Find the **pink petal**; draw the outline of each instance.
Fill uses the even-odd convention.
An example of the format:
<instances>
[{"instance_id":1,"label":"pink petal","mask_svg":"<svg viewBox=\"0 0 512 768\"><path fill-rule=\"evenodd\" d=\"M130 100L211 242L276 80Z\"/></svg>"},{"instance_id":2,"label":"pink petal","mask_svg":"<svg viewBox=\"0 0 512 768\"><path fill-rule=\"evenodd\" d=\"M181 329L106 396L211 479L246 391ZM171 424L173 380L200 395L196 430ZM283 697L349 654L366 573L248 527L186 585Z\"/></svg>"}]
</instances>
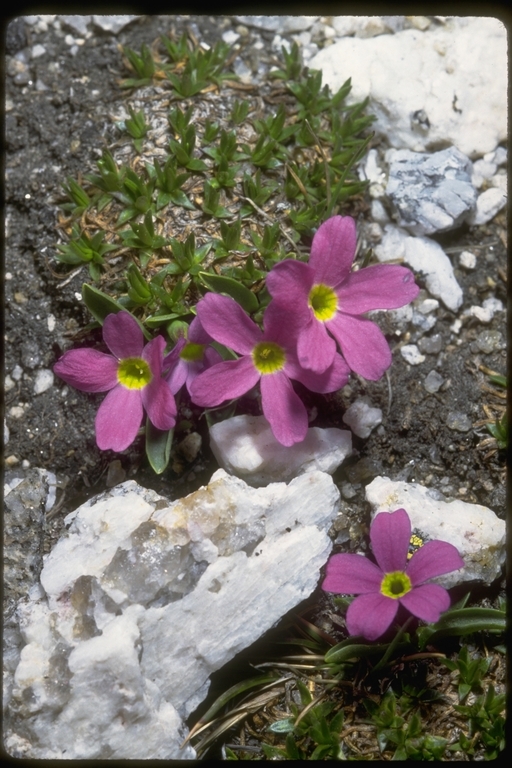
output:
<instances>
[{"instance_id":1,"label":"pink petal","mask_svg":"<svg viewBox=\"0 0 512 768\"><path fill-rule=\"evenodd\" d=\"M298 338L297 349L297 353L300 363L304 368L309 369L315 373L320 374L332 365L336 352L336 344L332 337L328 334L324 324L316 319L312 312L309 324L305 325Z\"/></svg>"},{"instance_id":2,"label":"pink petal","mask_svg":"<svg viewBox=\"0 0 512 768\"><path fill-rule=\"evenodd\" d=\"M262 340L261 331L236 301L229 297L212 293L208 293L197 305L197 314L205 331L215 340L238 353L243 355L250 354L255 345Z\"/></svg>"},{"instance_id":3,"label":"pink petal","mask_svg":"<svg viewBox=\"0 0 512 768\"><path fill-rule=\"evenodd\" d=\"M159 335L148 343L143 349L140 356L147 362L154 378L161 375L163 363L163 354L166 344L166 342L163 336Z\"/></svg>"},{"instance_id":4,"label":"pink petal","mask_svg":"<svg viewBox=\"0 0 512 768\"><path fill-rule=\"evenodd\" d=\"M117 377L118 361L111 355L92 349L83 348L66 351L54 366L53 371L68 384L80 390L88 392L98 392L110 390L117 385L118 381Z\"/></svg>"},{"instance_id":5,"label":"pink petal","mask_svg":"<svg viewBox=\"0 0 512 768\"><path fill-rule=\"evenodd\" d=\"M142 331L139 325L133 316L128 311L122 311L116 314L111 314L106 317L103 326L103 338L112 353L119 359L131 357L140 357L144 346L144 339Z\"/></svg>"},{"instance_id":6,"label":"pink petal","mask_svg":"<svg viewBox=\"0 0 512 768\"><path fill-rule=\"evenodd\" d=\"M399 308L407 304L419 294L419 288L414 281L414 276L410 270L402 266L381 264L368 267L351 273L337 291L340 302L340 311L349 314L361 314L370 310Z\"/></svg>"},{"instance_id":7,"label":"pink petal","mask_svg":"<svg viewBox=\"0 0 512 768\"><path fill-rule=\"evenodd\" d=\"M406 571L413 585L418 585L434 577L457 570L464 567L464 563L455 546L447 542L435 540L427 542L414 553L407 566Z\"/></svg>"},{"instance_id":8,"label":"pink petal","mask_svg":"<svg viewBox=\"0 0 512 768\"><path fill-rule=\"evenodd\" d=\"M196 377L190 386L190 393L194 403L203 407L214 407L225 401L239 397L244 394L256 384L261 376L255 367L250 356L246 356L237 360L221 362L204 371Z\"/></svg>"},{"instance_id":9,"label":"pink petal","mask_svg":"<svg viewBox=\"0 0 512 768\"><path fill-rule=\"evenodd\" d=\"M333 288L337 286L348 277L355 254L356 248L356 227L354 219L350 217L334 216L322 224L314 235L309 263L314 272L314 283L323 283Z\"/></svg>"},{"instance_id":10,"label":"pink petal","mask_svg":"<svg viewBox=\"0 0 512 768\"><path fill-rule=\"evenodd\" d=\"M370 528L370 539L373 553L378 564L385 573L397 571L404 571L407 561L408 550L411 534L411 524L407 512L403 509L399 509L393 512L380 512L374 518Z\"/></svg>"},{"instance_id":11,"label":"pink petal","mask_svg":"<svg viewBox=\"0 0 512 768\"><path fill-rule=\"evenodd\" d=\"M280 304L298 314L302 322L308 322L311 313L308 304L308 296L314 281L314 273L310 266L295 260L287 259L275 265L266 277L266 287L273 298Z\"/></svg>"},{"instance_id":12,"label":"pink petal","mask_svg":"<svg viewBox=\"0 0 512 768\"><path fill-rule=\"evenodd\" d=\"M172 350L165 356L163 363L163 367L164 373L167 373L169 369L176 365L177 361L180 360L180 353L188 341L184 338L179 338L176 343Z\"/></svg>"},{"instance_id":13,"label":"pink petal","mask_svg":"<svg viewBox=\"0 0 512 768\"><path fill-rule=\"evenodd\" d=\"M307 321L300 311L296 311L291 306L287 307L273 299L265 309L263 317L263 340L272 341L281 345L287 350L295 351L296 344L298 335L304 325ZM307 308L308 314L311 311Z\"/></svg>"},{"instance_id":14,"label":"pink petal","mask_svg":"<svg viewBox=\"0 0 512 768\"><path fill-rule=\"evenodd\" d=\"M140 390L131 390L119 385L110 391L98 410L95 421L97 446L102 450L110 449L117 452L123 451L134 441L142 421L143 410Z\"/></svg>"},{"instance_id":15,"label":"pink petal","mask_svg":"<svg viewBox=\"0 0 512 768\"><path fill-rule=\"evenodd\" d=\"M187 380L189 372L189 365L184 361L179 358L166 376L166 380L174 396L180 390Z\"/></svg>"},{"instance_id":16,"label":"pink petal","mask_svg":"<svg viewBox=\"0 0 512 768\"><path fill-rule=\"evenodd\" d=\"M274 436L282 445L289 446L304 440L308 429L308 422L306 408L294 390L290 381L284 372L279 371L275 373L263 375L260 382L263 414L270 424Z\"/></svg>"},{"instance_id":17,"label":"pink petal","mask_svg":"<svg viewBox=\"0 0 512 768\"><path fill-rule=\"evenodd\" d=\"M196 316L192 321L189 328L188 335L188 341L198 344L207 344L212 341L212 337L206 332L201 323L200 319Z\"/></svg>"},{"instance_id":18,"label":"pink petal","mask_svg":"<svg viewBox=\"0 0 512 768\"><path fill-rule=\"evenodd\" d=\"M170 430L175 426L177 410L175 400L169 383L160 377L154 377L152 381L145 387L141 391L142 403L147 412L149 419L156 428L162 430Z\"/></svg>"},{"instance_id":19,"label":"pink petal","mask_svg":"<svg viewBox=\"0 0 512 768\"><path fill-rule=\"evenodd\" d=\"M219 352L213 347L210 346L205 349L203 359L205 368L210 367L218 363L223 361L223 359Z\"/></svg>"},{"instance_id":20,"label":"pink petal","mask_svg":"<svg viewBox=\"0 0 512 768\"><path fill-rule=\"evenodd\" d=\"M365 639L373 641L380 637L390 626L398 611L399 601L380 594L363 594L356 598L350 605L347 611L346 620L347 629L350 635L362 635Z\"/></svg>"},{"instance_id":21,"label":"pink petal","mask_svg":"<svg viewBox=\"0 0 512 768\"><path fill-rule=\"evenodd\" d=\"M379 380L387 369L391 365L392 359L390 348L383 334L376 324L364 318L347 315L339 311L332 320L326 323L327 328L337 341L340 346L343 355L350 369L369 380Z\"/></svg>"},{"instance_id":22,"label":"pink petal","mask_svg":"<svg viewBox=\"0 0 512 768\"><path fill-rule=\"evenodd\" d=\"M327 564L326 575L321 587L326 591L341 594L360 594L380 592L380 587L384 574L377 566L365 557L357 554L350 554L343 553L332 555Z\"/></svg>"},{"instance_id":23,"label":"pink petal","mask_svg":"<svg viewBox=\"0 0 512 768\"><path fill-rule=\"evenodd\" d=\"M441 613L447 610L450 606L451 601L448 592L441 586L434 584L426 584L414 588L408 593L399 599L400 603L411 613L418 618L429 623L433 623L438 621Z\"/></svg>"},{"instance_id":24,"label":"pink petal","mask_svg":"<svg viewBox=\"0 0 512 768\"><path fill-rule=\"evenodd\" d=\"M289 355L284 368L286 375L290 378L299 381L310 390L314 392L325 393L334 392L342 388L347 382L350 374L350 370L343 359L340 354L335 354L334 360L331 366L321 374L318 374L301 367L299 363L294 356Z\"/></svg>"}]
</instances>

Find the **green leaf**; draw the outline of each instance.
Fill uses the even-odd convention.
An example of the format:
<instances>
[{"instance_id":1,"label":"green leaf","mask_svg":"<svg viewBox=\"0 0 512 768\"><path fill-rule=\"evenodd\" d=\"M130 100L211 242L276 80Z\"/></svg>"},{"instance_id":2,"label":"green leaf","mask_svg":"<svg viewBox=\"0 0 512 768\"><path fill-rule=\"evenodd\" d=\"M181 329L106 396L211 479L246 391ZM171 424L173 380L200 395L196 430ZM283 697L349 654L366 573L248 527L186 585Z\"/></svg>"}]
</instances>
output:
<instances>
[{"instance_id":1,"label":"green leaf","mask_svg":"<svg viewBox=\"0 0 512 768\"><path fill-rule=\"evenodd\" d=\"M293 732L294 728L294 718L290 717L285 719L277 721L268 726L267 730L276 733L288 733Z\"/></svg>"},{"instance_id":2,"label":"green leaf","mask_svg":"<svg viewBox=\"0 0 512 768\"><path fill-rule=\"evenodd\" d=\"M174 429L167 431L163 431L156 428L147 417L146 426L146 454L149 462L153 470L156 474L161 474L167 467L170 459L171 447L174 433Z\"/></svg>"},{"instance_id":3,"label":"green leaf","mask_svg":"<svg viewBox=\"0 0 512 768\"><path fill-rule=\"evenodd\" d=\"M110 314L116 314L121 311L126 311L126 307L101 291L86 283L82 284L82 297L85 304L95 319L102 325L106 317ZM148 342L152 337L151 335L138 319L134 317Z\"/></svg>"},{"instance_id":4,"label":"green leaf","mask_svg":"<svg viewBox=\"0 0 512 768\"><path fill-rule=\"evenodd\" d=\"M216 293L225 294L235 299L240 306L250 314L256 311L259 306L257 296L247 288L237 281L231 278L217 275L202 271L198 275L204 285L212 291Z\"/></svg>"}]
</instances>

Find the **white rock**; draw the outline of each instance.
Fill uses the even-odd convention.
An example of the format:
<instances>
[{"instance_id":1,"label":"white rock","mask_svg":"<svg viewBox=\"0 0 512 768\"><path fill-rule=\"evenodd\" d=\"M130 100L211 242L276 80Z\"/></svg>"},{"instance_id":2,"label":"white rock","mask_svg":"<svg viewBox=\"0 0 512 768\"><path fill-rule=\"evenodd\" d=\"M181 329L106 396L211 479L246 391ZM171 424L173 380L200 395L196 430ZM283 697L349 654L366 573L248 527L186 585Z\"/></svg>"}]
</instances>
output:
<instances>
[{"instance_id":1,"label":"white rock","mask_svg":"<svg viewBox=\"0 0 512 768\"><path fill-rule=\"evenodd\" d=\"M383 226L389 222L389 216L381 201L373 198L371 205L371 215L373 220Z\"/></svg>"},{"instance_id":2,"label":"white rock","mask_svg":"<svg viewBox=\"0 0 512 768\"><path fill-rule=\"evenodd\" d=\"M420 351L416 344L411 344L409 345L405 345L400 348L401 356L411 365L418 365L425 361L425 357Z\"/></svg>"},{"instance_id":3,"label":"white rock","mask_svg":"<svg viewBox=\"0 0 512 768\"><path fill-rule=\"evenodd\" d=\"M273 482L287 481L303 473L318 470L332 474L338 467L352 452L351 435L349 431L333 428L323 429L316 427L310 428L304 441L289 447L282 446L273 435L268 422L263 416L240 415L215 424L210 428L210 445L218 464L231 474L241 478L252 486L263 486Z\"/></svg>"},{"instance_id":4,"label":"white rock","mask_svg":"<svg viewBox=\"0 0 512 768\"><path fill-rule=\"evenodd\" d=\"M476 317L481 323L490 323L497 311L503 311L503 303L498 299L491 297L483 302L483 306L482 307L474 305L464 312L462 316L469 316Z\"/></svg>"},{"instance_id":5,"label":"white rock","mask_svg":"<svg viewBox=\"0 0 512 768\"><path fill-rule=\"evenodd\" d=\"M135 20L140 17L136 15L124 14L126 15L93 15L92 17L93 23L104 31L116 35L124 28Z\"/></svg>"},{"instance_id":6,"label":"white rock","mask_svg":"<svg viewBox=\"0 0 512 768\"><path fill-rule=\"evenodd\" d=\"M435 299L426 299L417 304L416 308L418 312L424 315L429 314L439 308L439 302Z\"/></svg>"},{"instance_id":7,"label":"white rock","mask_svg":"<svg viewBox=\"0 0 512 768\"><path fill-rule=\"evenodd\" d=\"M457 311L463 302L463 293L454 275L452 263L439 244L433 240L426 237L408 237L405 242L405 256L404 261L416 272L424 275L427 288L430 294L438 298L452 311Z\"/></svg>"},{"instance_id":8,"label":"white rock","mask_svg":"<svg viewBox=\"0 0 512 768\"><path fill-rule=\"evenodd\" d=\"M452 311L456 311L462 303L463 297L462 290L456 280L451 262L438 243L426 237L416 237L410 236L401 229L392 224L387 224L384 228L384 234L381 242L374 246L374 252L379 262L398 261L408 265L417 273L424 274L427 290L434 296L439 299Z\"/></svg>"},{"instance_id":9,"label":"white rock","mask_svg":"<svg viewBox=\"0 0 512 768\"><path fill-rule=\"evenodd\" d=\"M499 189L506 195L508 191L508 177L506 171L501 170L490 179L490 185Z\"/></svg>"},{"instance_id":10,"label":"white rock","mask_svg":"<svg viewBox=\"0 0 512 768\"><path fill-rule=\"evenodd\" d=\"M367 38L391 32L391 30L389 26L382 17L376 16L334 16L330 22L338 37L343 37L354 34L358 37L363 38Z\"/></svg>"},{"instance_id":11,"label":"white rock","mask_svg":"<svg viewBox=\"0 0 512 768\"><path fill-rule=\"evenodd\" d=\"M183 721L207 695L210 675L258 638L313 591L333 545L326 533L339 510L339 492L329 475L313 471L286 484L280 483L256 490L219 469L207 486L174 503L130 480L90 500L65 519L70 529L46 557L41 576L42 589L34 590L18 606L19 628L24 644L13 679L6 682L8 722L4 723L4 743L8 751L16 748L18 756L41 759L194 759L194 749L180 746L188 733Z\"/></svg>"},{"instance_id":12,"label":"white rock","mask_svg":"<svg viewBox=\"0 0 512 768\"><path fill-rule=\"evenodd\" d=\"M34 59L38 58L46 53L46 49L43 45L39 44L37 44L33 46L31 53L32 59Z\"/></svg>"},{"instance_id":13,"label":"white rock","mask_svg":"<svg viewBox=\"0 0 512 768\"><path fill-rule=\"evenodd\" d=\"M459 264L466 269L471 270L475 269L476 265L476 256L474 253L467 251L462 251L459 256Z\"/></svg>"},{"instance_id":14,"label":"white rock","mask_svg":"<svg viewBox=\"0 0 512 768\"><path fill-rule=\"evenodd\" d=\"M505 560L505 539L506 529L505 522L497 517L495 513L487 507L458 500L449 501L439 500L440 493L419 484L393 481L386 477L376 477L366 488L366 499L371 504L373 516L382 511L393 511L403 507L407 512L411 520L413 531L425 540L437 539L449 542L455 546L464 560L465 568L438 578L445 587L450 587L460 583L477 580L490 584L499 577Z\"/></svg>"},{"instance_id":15,"label":"white rock","mask_svg":"<svg viewBox=\"0 0 512 768\"><path fill-rule=\"evenodd\" d=\"M495 149L507 136L507 35L505 25L494 17L453 17L442 28L435 25L425 31L409 29L368 39L344 37L334 44L320 51L309 63L312 68L323 70L323 81L335 92L351 76L353 84L348 103L361 101L370 96L369 110L378 116L371 129L386 137L392 146L418 151L433 151L453 144L470 158L476 158Z\"/></svg>"},{"instance_id":16,"label":"white rock","mask_svg":"<svg viewBox=\"0 0 512 768\"><path fill-rule=\"evenodd\" d=\"M91 20L91 15L61 15L60 18L64 26L70 28L75 33L81 36L86 35L88 31L88 25Z\"/></svg>"},{"instance_id":17,"label":"white rock","mask_svg":"<svg viewBox=\"0 0 512 768\"><path fill-rule=\"evenodd\" d=\"M372 407L368 400L361 398L351 404L343 416L343 420L351 429L356 435L362 438L368 438L374 428L382 423L382 410L379 408Z\"/></svg>"},{"instance_id":18,"label":"white rock","mask_svg":"<svg viewBox=\"0 0 512 768\"><path fill-rule=\"evenodd\" d=\"M473 165L473 171L471 180L474 187L479 188L482 186L485 180L491 179L496 172L497 168L497 164L483 159L479 159Z\"/></svg>"},{"instance_id":19,"label":"white rock","mask_svg":"<svg viewBox=\"0 0 512 768\"><path fill-rule=\"evenodd\" d=\"M240 35L233 30L228 30L223 33L222 34L222 38L224 42L230 45L234 44L240 37Z\"/></svg>"},{"instance_id":20,"label":"white rock","mask_svg":"<svg viewBox=\"0 0 512 768\"><path fill-rule=\"evenodd\" d=\"M504 191L498 187L490 187L478 196L476 204L476 209L472 215L468 218L469 224L478 225L484 224L493 219L496 214L506 205L507 199L506 191Z\"/></svg>"},{"instance_id":21,"label":"white rock","mask_svg":"<svg viewBox=\"0 0 512 768\"><path fill-rule=\"evenodd\" d=\"M54 382L54 376L53 372L49 369L42 369L37 372L34 384L34 394L40 394L46 391L52 387Z\"/></svg>"}]
</instances>

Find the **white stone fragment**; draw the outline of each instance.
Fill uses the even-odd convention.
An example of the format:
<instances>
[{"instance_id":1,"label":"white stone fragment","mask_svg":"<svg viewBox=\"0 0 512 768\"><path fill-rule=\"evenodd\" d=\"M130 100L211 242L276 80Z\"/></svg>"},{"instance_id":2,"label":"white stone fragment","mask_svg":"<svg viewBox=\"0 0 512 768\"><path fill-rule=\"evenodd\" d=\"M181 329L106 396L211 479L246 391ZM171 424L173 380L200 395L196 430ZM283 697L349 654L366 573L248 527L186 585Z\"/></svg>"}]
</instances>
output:
<instances>
[{"instance_id":1,"label":"white stone fragment","mask_svg":"<svg viewBox=\"0 0 512 768\"><path fill-rule=\"evenodd\" d=\"M42 369L37 372L33 390L35 395L40 394L46 391L52 387L54 382L54 376L53 372L49 369Z\"/></svg>"},{"instance_id":2,"label":"white stone fragment","mask_svg":"<svg viewBox=\"0 0 512 768\"><path fill-rule=\"evenodd\" d=\"M410 344L409 345L405 345L400 348L401 356L411 365L418 365L425 361L425 357L420 351L416 344Z\"/></svg>"},{"instance_id":3,"label":"white stone fragment","mask_svg":"<svg viewBox=\"0 0 512 768\"><path fill-rule=\"evenodd\" d=\"M233 30L228 30L222 33L222 38L224 42L230 45L234 44L240 37L240 35Z\"/></svg>"},{"instance_id":4,"label":"white stone fragment","mask_svg":"<svg viewBox=\"0 0 512 768\"><path fill-rule=\"evenodd\" d=\"M369 110L378 117L371 129L387 137L392 146L410 149L417 152L430 151L453 145L472 159L494 150L507 136L507 32L504 23L496 18L467 16L450 18L444 26L433 25L425 31L407 29L392 35L382 35L369 39L345 37L319 52L310 62L311 68L323 70L323 81L335 92L350 76L353 83L347 102L358 102L370 96ZM346 35L356 32L345 27L340 33ZM331 24L337 29L335 18Z\"/></svg>"},{"instance_id":5,"label":"white stone fragment","mask_svg":"<svg viewBox=\"0 0 512 768\"><path fill-rule=\"evenodd\" d=\"M490 179L490 185L499 189L506 195L508 191L508 177L506 171L501 170Z\"/></svg>"},{"instance_id":6,"label":"white stone fragment","mask_svg":"<svg viewBox=\"0 0 512 768\"><path fill-rule=\"evenodd\" d=\"M467 310L464 311L463 316L469 316L476 317L481 322L486 324L490 323L497 311L503 311L504 308L502 302L494 297L491 297L483 302L482 307L474 305Z\"/></svg>"},{"instance_id":7,"label":"white stone fragment","mask_svg":"<svg viewBox=\"0 0 512 768\"><path fill-rule=\"evenodd\" d=\"M4 724L4 745L23 757L39 759L194 759L195 753L191 746L181 747L187 733L185 719L207 695L210 675L258 638L313 591L333 545L326 532L338 514L340 494L329 475L313 471L286 483L255 489L219 469L207 486L174 503L130 480L85 503L66 519L69 529L46 558L40 580L44 590L34 590L18 606L19 629L24 643L13 678L9 683L8 719Z\"/></svg>"},{"instance_id":8,"label":"white stone fragment","mask_svg":"<svg viewBox=\"0 0 512 768\"><path fill-rule=\"evenodd\" d=\"M46 53L46 49L43 45L39 44L37 44L33 46L31 53L32 59L34 59L38 58Z\"/></svg>"},{"instance_id":9,"label":"white stone fragment","mask_svg":"<svg viewBox=\"0 0 512 768\"><path fill-rule=\"evenodd\" d=\"M439 302L435 299L426 299L417 304L416 310L423 315L427 315L439 308Z\"/></svg>"},{"instance_id":10,"label":"white stone fragment","mask_svg":"<svg viewBox=\"0 0 512 768\"><path fill-rule=\"evenodd\" d=\"M351 435L349 431L333 428L323 429L316 427L310 428L304 441L289 447L281 445L273 435L268 422L263 416L240 415L215 424L210 428L210 445L218 464L231 474L240 477L252 486L263 486L273 482L287 481L303 473L318 470L332 474L338 467L352 452Z\"/></svg>"},{"instance_id":11,"label":"white stone fragment","mask_svg":"<svg viewBox=\"0 0 512 768\"><path fill-rule=\"evenodd\" d=\"M93 23L104 31L116 35L124 28L135 20L140 17L136 15L123 14L125 15L93 15L92 17Z\"/></svg>"},{"instance_id":12,"label":"white stone fragment","mask_svg":"<svg viewBox=\"0 0 512 768\"><path fill-rule=\"evenodd\" d=\"M491 509L481 505L468 503L457 499L448 502L437 498L439 494L419 484L393 481L386 477L376 477L366 488L366 499L371 504L373 516L382 511L393 511L403 507L410 516L413 531L425 540L441 540L449 542L455 546L464 560L465 567L458 571L439 577L439 581L448 588L460 583L477 580L489 584L499 577L505 560L505 538L506 530L505 521L501 520Z\"/></svg>"},{"instance_id":13,"label":"white stone fragment","mask_svg":"<svg viewBox=\"0 0 512 768\"><path fill-rule=\"evenodd\" d=\"M368 438L373 429L382 423L382 410L379 408L372 407L368 400L361 398L351 404L343 416L343 420L351 429L353 433L362 438Z\"/></svg>"},{"instance_id":14,"label":"white stone fragment","mask_svg":"<svg viewBox=\"0 0 512 768\"><path fill-rule=\"evenodd\" d=\"M476 204L476 209L468 220L470 224L477 225L484 224L493 219L496 214L506 205L507 199L506 191L504 191L498 187L490 187L478 196Z\"/></svg>"},{"instance_id":15,"label":"white stone fragment","mask_svg":"<svg viewBox=\"0 0 512 768\"><path fill-rule=\"evenodd\" d=\"M457 311L463 302L463 292L456 279L453 271L453 267L450 260L438 243L428 237L409 237L405 242L405 262L416 272L424 275L427 288L430 294L438 298L452 311Z\"/></svg>"},{"instance_id":16,"label":"white stone fragment","mask_svg":"<svg viewBox=\"0 0 512 768\"><path fill-rule=\"evenodd\" d=\"M495 174L498 166L494 163L481 158L473 164L473 172L471 178L472 183L474 187L479 188L483 185L484 181L492 178Z\"/></svg>"},{"instance_id":17,"label":"white stone fragment","mask_svg":"<svg viewBox=\"0 0 512 768\"><path fill-rule=\"evenodd\" d=\"M471 270L475 269L476 265L476 256L474 253L467 251L462 251L459 256L459 264L466 269Z\"/></svg>"}]
</instances>

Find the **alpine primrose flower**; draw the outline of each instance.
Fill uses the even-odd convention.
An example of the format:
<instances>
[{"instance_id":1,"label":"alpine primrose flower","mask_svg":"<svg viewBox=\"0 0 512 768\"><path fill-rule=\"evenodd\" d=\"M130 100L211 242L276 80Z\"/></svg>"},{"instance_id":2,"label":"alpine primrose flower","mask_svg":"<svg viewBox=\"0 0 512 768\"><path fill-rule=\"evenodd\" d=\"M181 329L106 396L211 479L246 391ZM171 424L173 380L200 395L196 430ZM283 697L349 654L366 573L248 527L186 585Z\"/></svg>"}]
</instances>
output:
<instances>
[{"instance_id":1,"label":"alpine primrose flower","mask_svg":"<svg viewBox=\"0 0 512 768\"><path fill-rule=\"evenodd\" d=\"M266 278L266 285L274 300L297 317L300 327L296 352L302 366L320 374L331 365L335 355L337 342L350 369L370 380L378 380L391 364L391 352L384 336L376 324L361 316L367 311L379 309L393 309L407 304L418 295L419 289L410 270L400 265L375 265L351 272L356 249L356 228L354 219L337 215L324 222L314 235L308 264L294 260L285 260L275 265Z\"/></svg>"},{"instance_id":2,"label":"alpine primrose flower","mask_svg":"<svg viewBox=\"0 0 512 768\"><path fill-rule=\"evenodd\" d=\"M322 588L327 592L358 595L348 608L346 619L347 629L350 635L360 635L369 640L375 640L387 630L396 616L400 604L416 617L428 623L439 621L439 615L450 607L450 598L448 592L438 584L424 584L429 579L462 568L464 563L456 548L446 541L428 541L407 560L411 529L410 518L404 508L392 512L382 512L375 517L370 529L370 541L377 565L359 554L336 554L330 558Z\"/></svg>"},{"instance_id":3,"label":"alpine primrose flower","mask_svg":"<svg viewBox=\"0 0 512 768\"><path fill-rule=\"evenodd\" d=\"M189 328L187 338L180 338L173 349L164 359L163 365L164 375L174 395L178 392L184 384L189 392L191 383L201 371L223 360L221 356L213 347L208 346L214 339L204 330L198 317L195 317Z\"/></svg>"},{"instance_id":4,"label":"alpine primrose flower","mask_svg":"<svg viewBox=\"0 0 512 768\"><path fill-rule=\"evenodd\" d=\"M295 326L284 312L272 302L265 311L263 319L263 332L234 299L226 296L209 293L197 304L197 313L203 327L212 338L241 355L239 359L217 363L198 375L190 385L190 391L193 402L202 407L214 407L228 400L240 397L260 381L262 409L275 437L282 444L288 447L305 439L308 427L306 408L294 390L290 378L300 381L311 391L323 393L336 391L348 382L349 370L340 354L334 355L331 365L320 375L306 370L300 365L295 352L296 340L294 333Z\"/></svg>"},{"instance_id":5,"label":"alpine primrose flower","mask_svg":"<svg viewBox=\"0 0 512 768\"><path fill-rule=\"evenodd\" d=\"M103 327L103 338L112 354L108 354L92 349L79 349L66 351L53 368L55 373L67 383L77 389L88 392L109 391L96 414L95 425L97 446L102 450L111 449L118 452L124 450L134 441L142 421L144 408L155 428L169 431L175 424L177 411L173 394L169 385L162 376L163 353L167 342L162 336L158 336L145 345L141 328L133 316L127 310L106 316Z\"/></svg>"}]
</instances>

